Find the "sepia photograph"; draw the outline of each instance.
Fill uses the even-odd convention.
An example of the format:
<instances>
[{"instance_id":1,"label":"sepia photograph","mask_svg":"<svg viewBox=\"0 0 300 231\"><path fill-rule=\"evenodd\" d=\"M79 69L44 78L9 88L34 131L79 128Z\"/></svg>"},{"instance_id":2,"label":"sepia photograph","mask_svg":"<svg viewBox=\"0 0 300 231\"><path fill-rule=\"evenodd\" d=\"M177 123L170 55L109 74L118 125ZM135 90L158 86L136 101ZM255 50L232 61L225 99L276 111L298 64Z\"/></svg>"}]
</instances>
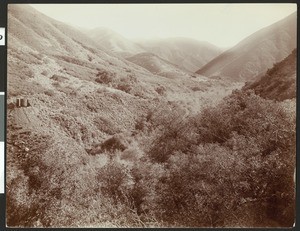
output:
<instances>
[{"instance_id":1,"label":"sepia photograph","mask_svg":"<svg viewBox=\"0 0 300 231\"><path fill-rule=\"evenodd\" d=\"M296 173L296 115L297 5L292 3L256 4L199 4L8 4L7 34L6 173L6 226L12 228L247 228L285 228L294 226L296 213L295 177Z\"/></svg>"}]
</instances>

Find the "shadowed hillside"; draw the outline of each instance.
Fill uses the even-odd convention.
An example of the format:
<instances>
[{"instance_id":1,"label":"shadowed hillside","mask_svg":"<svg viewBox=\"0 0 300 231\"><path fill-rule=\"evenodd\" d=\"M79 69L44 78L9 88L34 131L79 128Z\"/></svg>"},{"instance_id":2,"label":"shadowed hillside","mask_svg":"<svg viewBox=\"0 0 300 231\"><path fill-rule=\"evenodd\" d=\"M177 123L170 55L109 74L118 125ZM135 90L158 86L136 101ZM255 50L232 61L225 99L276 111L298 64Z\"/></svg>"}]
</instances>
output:
<instances>
[{"instance_id":1,"label":"shadowed hillside","mask_svg":"<svg viewBox=\"0 0 300 231\"><path fill-rule=\"evenodd\" d=\"M286 99L291 99L296 98L296 69L297 51L293 50L292 54L291 54L282 61L276 64L270 69L264 75L254 82L249 84L244 87L246 89L254 89L255 92L264 98L277 100L282 101Z\"/></svg>"}]
</instances>

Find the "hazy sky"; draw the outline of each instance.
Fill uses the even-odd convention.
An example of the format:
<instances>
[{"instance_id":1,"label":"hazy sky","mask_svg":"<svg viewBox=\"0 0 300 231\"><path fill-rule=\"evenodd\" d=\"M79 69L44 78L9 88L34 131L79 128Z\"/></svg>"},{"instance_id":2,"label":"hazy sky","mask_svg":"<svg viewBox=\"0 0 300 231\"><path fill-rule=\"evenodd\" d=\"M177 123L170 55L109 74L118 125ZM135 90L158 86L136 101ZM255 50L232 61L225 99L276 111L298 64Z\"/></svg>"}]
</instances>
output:
<instances>
[{"instance_id":1,"label":"hazy sky","mask_svg":"<svg viewBox=\"0 0 300 231\"><path fill-rule=\"evenodd\" d=\"M296 4L58 4L32 4L36 9L45 14L60 21L80 27L86 28L107 27L121 34L128 39L143 38L189 37L202 41L207 41L221 47L229 47L235 45L244 38L256 31L277 21L289 15L297 10Z\"/></svg>"}]
</instances>

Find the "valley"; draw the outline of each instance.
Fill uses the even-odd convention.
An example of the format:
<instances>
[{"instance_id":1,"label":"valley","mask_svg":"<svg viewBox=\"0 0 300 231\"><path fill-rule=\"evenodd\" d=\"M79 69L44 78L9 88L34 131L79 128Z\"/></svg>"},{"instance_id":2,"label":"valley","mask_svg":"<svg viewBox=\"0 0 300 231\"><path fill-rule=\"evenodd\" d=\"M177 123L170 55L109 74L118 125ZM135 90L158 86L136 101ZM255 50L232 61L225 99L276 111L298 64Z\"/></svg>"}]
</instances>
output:
<instances>
[{"instance_id":1,"label":"valley","mask_svg":"<svg viewBox=\"0 0 300 231\"><path fill-rule=\"evenodd\" d=\"M275 49L270 43L275 38L273 25L225 52L211 44L183 38L174 38L167 41L133 42L107 29L97 29L89 36L74 28L40 13L31 6L11 4L8 13L8 91L7 104L14 105L17 99L28 99L30 106L26 107L11 106L7 111L7 156L6 161L7 225L11 227L157 227L272 227L292 225L294 212L293 175L295 160L295 112L296 94L289 94L294 90L296 77L295 61L284 61L278 65L271 92L263 92L269 84L262 75L275 64L290 55L295 48L295 14L280 22L278 27L289 28ZM263 66L252 68L257 59L264 59L269 58ZM260 37L266 37L265 48L257 45ZM255 77L259 81L252 85L244 84ZM278 81L282 81L288 87L276 88ZM261 211L261 218L256 212ZM288 21L292 26L286 27Z\"/></svg>"}]
</instances>

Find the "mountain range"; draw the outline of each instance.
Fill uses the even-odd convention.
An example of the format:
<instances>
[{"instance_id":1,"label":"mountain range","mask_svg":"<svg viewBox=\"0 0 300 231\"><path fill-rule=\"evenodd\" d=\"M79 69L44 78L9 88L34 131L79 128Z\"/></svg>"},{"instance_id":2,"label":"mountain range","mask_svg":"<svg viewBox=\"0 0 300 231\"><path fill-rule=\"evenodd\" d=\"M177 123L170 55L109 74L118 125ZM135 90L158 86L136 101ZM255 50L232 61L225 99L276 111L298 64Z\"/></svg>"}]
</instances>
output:
<instances>
[{"instance_id":1,"label":"mountain range","mask_svg":"<svg viewBox=\"0 0 300 231\"><path fill-rule=\"evenodd\" d=\"M87 30L87 35L97 43L106 49L116 54L126 58L142 53L152 53L165 60L176 65L186 71L194 72L221 53L221 49L207 42L203 42L188 38L180 38L158 39L138 40L132 41L113 31L107 28L96 28L92 30Z\"/></svg>"},{"instance_id":2,"label":"mountain range","mask_svg":"<svg viewBox=\"0 0 300 231\"><path fill-rule=\"evenodd\" d=\"M233 47L225 51L207 42L203 42L188 38L176 37L178 38L138 40L132 41L107 28L97 28L88 33L91 38L98 44L100 44L107 49L112 52L128 59L134 60L133 56L144 53L152 53L170 63L174 64L182 70L192 72L209 77L212 76L223 76L234 81L247 81L258 75L262 75L267 69L272 67L274 63L278 62L290 54L292 50L296 47L296 13L293 14L283 19L252 34ZM169 64L164 63L165 66Z\"/></svg>"}]
</instances>

